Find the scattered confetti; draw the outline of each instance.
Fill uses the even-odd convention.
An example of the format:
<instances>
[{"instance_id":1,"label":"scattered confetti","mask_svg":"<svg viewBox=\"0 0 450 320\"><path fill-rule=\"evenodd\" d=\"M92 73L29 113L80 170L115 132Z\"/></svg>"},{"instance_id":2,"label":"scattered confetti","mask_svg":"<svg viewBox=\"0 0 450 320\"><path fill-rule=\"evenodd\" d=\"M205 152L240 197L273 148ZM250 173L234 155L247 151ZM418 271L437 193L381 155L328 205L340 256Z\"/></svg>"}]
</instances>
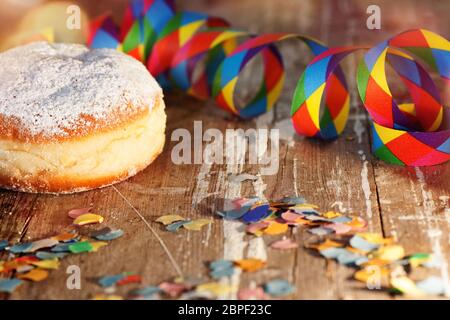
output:
<instances>
[{"instance_id":1,"label":"scattered confetti","mask_svg":"<svg viewBox=\"0 0 450 320\"><path fill-rule=\"evenodd\" d=\"M233 262L228 260L216 260L210 264L210 276L214 279L218 280L224 277L232 276L233 275L235 271L235 267Z\"/></svg>"},{"instance_id":2,"label":"scattered confetti","mask_svg":"<svg viewBox=\"0 0 450 320\"><path fill-rule=\"evenodd\" d=\"M49 273L47 270L41 269L34 269L24 274L18 276L19 279L28 280L30 280L34 282L39 282L44 280L48 277Z\"/></svg>"},{"instance_id":3,"label":"scattered confetti","mask_svg":"<svg viewBox=\"0 0 450 320\"><path fill-rule=\"evenodd\" d=\"M75 209L71 210L68 212L68 216L73 219L75 219L82 215L87 214L91 211L91 208L78 208L80 209Z\"/></svg>"},{"instance_id":4,"label":"scattered confetti","mask_svg":"<svg viewBox=\"0 0 450 320\"><path fill-rule=\"evenodd\" d=\"M100 248L105 246L109 244L108 243L104 241L92 241L93 242L90 242L91 247L92 245L92 252L97 252Z\"/></svg>"},{"instance_id":5,"label":"scattered confetti","mask_svg":"<svg viewBox=\"0 0 450 320\"><path fill-rule=\"evenodd\" d=\"M266 293L272 296L278 297L279 296L288 295L294 292L294 288L288 281L281 279L277 279L269 282L264 285L264 289Z\"/></svg>"},{"instance_id":6,"label":"scattered confetti","mask_svg":"<svg viewBox=\"0 0 450 320\"><path fill-rule=\"evenodd\" d=\"M98 284L103 287L110 287L114 286L121 280L126 277L126 274L119 274L117 275L107 276L103 277L98 280Z\"/></svg>"},{"instance_id":7,"label":"scattered confetti","mask_svg":"<svg viewBox=\"0 0 450 320\"><path fill-rule=\"evenodd\" d=\"M175 298L178 297L184 292L189 290L189 286L183 283L165 282L164 282L159 285L159 287L165 294L171 298Z\"/></svg>"},{"instance_id":8,"label":"scattered confetti","mask_svg":"<svg viewBox=\"0 0 450 320\"><path fill-rule=\"evenodd\" d=\"M181 220L183 221L178 221L170 224L166 226L166 230L171 232L175 232L179 230L182 226L191 222L191 220Z\"/></svg>"},{"instance_id":9,"label":"scattered confetti","mask_svg":"<svg viewBox=\"0 0 450 320\"><path fill-rule=\"evenodd\" d=\"M95 236L94 238L98 240L107 241L111 241L120 238L124 234L123 230L119 229L115 230L112 230L106 233L100 234Z\"/></svg>"},{"instance_id":10,"label":"scattered confetti","mask_svg":"<svg viewBox=\"0 0 450 320\"><path fill-rule=\"evenodd\" d=\"M298 248L298 244L292 240L290 239L285 239L281 240L275 241L270 244L270 247L274 249L286 250Z\"/></svg>"},{"instance_id":11,"label":"scattered confetti","mask_svg":"<svg viewBox=\"0 0 450 320\"><path fill-rule=\"evenodd\" d=\"M183 224L183 228L194 231L199 231L205 226L213 223L212 220L206 219L195 219L197 220L193 220L185 224Z\"/></svg>"},{"instance_id":12,"label":"scattered confetti","mask_svg":"<svg viewBox=\"0 0 450 320\"><path fill-rule=\"evenodd\" d=\"M212 295L217 297L225 295L236 290L235 286L225 284L217 282L212 282L208 283L202 284L196 287L196 291L201 293L202 292L206 292L212 294Z\"/></svg>"},{"instance_id":13,"label":"scattered confetti","mask_svg":"<svg viewBox=\"0 0 450 320\"><path fill-rule=\"evenodd\" d=\"M57 240L52 238L48 238L48 239L39 240L34 242L32 242L32 246L24 252L30 253L28 252L34 252L41 249L52 247L58 244L60 242Z\"/></svg>"},{"instance_id":14,"label":"scattered confetti","mask_svg":"<svg viewBox=\"0 0 450 320\"><path fill-rule=\"evenodd\" d=\"M255 272L261 269L266 265L265 261L258 259L252 258L248 258L250 259L246 259L236 260L235 263L240 269L246 272Z\"/></svg>"},{"instance_id":15,"label":"scattered confetti","mask_svg":"<svg viewBox=\"0 0 450 320\"><path fill-rule=\"evenodd\" d=\"M251 288L246 289L242 289L238 291L238 299L241 300L265 300L269 298L261 287L256 287L258 288L250 289Z\"/></svg>"},{"instance_id":16,"label":"scattered confetti","mask_svg":"<svg viewBox=\"0 0 450 320\"><path fill-rule=\"evenodd\" d=\"M9 244L7 240L0 240L0 251L2 251L6 248L7 248Z\"/></svg>"},{"instance_id":17,"label":"scattered confetti","mask_svg":"<svg viewBox=\"0 0 450 320\"><path fill-rule=\"evenodd\" d=\"M82 226L90 224L93 224L102 223L104 219L102 216L96 214L88 213L87 214L83 214L79 216L74 220L73 224L78 226Z\"/></svg>"},{"instance_id":18,"label":"scattered confetti","mask_svg":"<svg viewBox=\"0 0 450 320\"><path fill-rule=\"evenodd\" d=\"M178 221L182 221L185 220L182 216L178 215L164 215L166 216L162 216L157 219L156 222L162 223L163 225L167 225L166 226Z\"/></svg>"},{"instance_id":19,"label":"scattered confetti","mask_svg":"<svg viewBox=\"0 0 450 320\"><path fill-rule=\"evenodd\" d=\"M15 291L15 289L19 287L19 286L24 282L18 279L0 279L0 292L7 293L11 293Z\"/></svg>"},{"instance_id":20,"label":"scattered confetti","mask_svg":"<svg viewBox=\"0 0 450 320\"><path fill-rule=\"evenodd\" d=\"M15 245L14 245L8 250L11 252L17 254L26 252L32 248L33 244L31 243L20 243Z\"/></svg>"},{"instance_id":21,"label":"scattered confetti","mask_svg":"<svg viewBox=\"0 0 450 320\"><path fill-rule=\"evenodd\" d=\"M36 257L42 260L60 259L65 257L68 254L65 252L52 252L40 251L36 253Z\"/></svg>"},{"instance_id":22,"label":"scattered confetti","mask_svg":"<svg viewBox=\"0 0 450 320\"><path fill-rule=\"evenodd\" d=\"M91 243L87 241L83 241L85 242L77 242L69 245L68 248L71 253L75 253L76 254L80 253L93 251L93 247Z\"/></svg>"},{"instance_id":23,"label":"scattered confetti","mask_svg":"<svg viewBox=\"0 0 450 320\"><path fill-rule=\"evenodd\" d=\"M31 264L39 268L44 269L58 269L58 268L60 264L58 259L47 259L49 260L45 260L33 262Z\"/></svg>"}]
</instances>

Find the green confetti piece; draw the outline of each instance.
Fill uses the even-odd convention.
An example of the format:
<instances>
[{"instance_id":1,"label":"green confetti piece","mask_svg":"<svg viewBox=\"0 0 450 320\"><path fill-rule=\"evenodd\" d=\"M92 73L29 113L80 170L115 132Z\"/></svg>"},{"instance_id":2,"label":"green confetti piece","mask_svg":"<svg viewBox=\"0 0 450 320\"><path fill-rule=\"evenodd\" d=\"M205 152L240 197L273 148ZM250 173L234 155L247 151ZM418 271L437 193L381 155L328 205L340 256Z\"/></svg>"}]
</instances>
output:
<instances>
[{"instance_id":1,"label":"green confetti piece","mask_svg":"<svg viewBox=\"0 0 450 320\"><path fill-rule=\"evenodd\" d=\"M89 242L85 241L86 242L79 242L69 245L69 249L71 253L75 253L76 254L85 252L89 252L93 250L93 246Z\"/></svg>"}]
</instances>

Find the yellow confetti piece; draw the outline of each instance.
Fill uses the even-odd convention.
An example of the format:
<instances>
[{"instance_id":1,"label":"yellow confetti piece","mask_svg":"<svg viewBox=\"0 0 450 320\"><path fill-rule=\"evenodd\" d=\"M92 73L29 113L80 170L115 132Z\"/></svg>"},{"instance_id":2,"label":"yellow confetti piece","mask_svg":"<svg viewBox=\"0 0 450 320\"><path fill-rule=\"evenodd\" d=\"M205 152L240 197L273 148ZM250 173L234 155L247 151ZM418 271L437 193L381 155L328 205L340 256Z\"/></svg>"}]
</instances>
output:
<instances>
[{"instance_id":1,"label":"yellow confetti piece","mask_svg":"<svg viewBox=\"0 0 450 320\"><path fill-rule=\"evenodd\" d=\"M390 272L388 268L384 267L384 268L372 266L370 267L364 268L355 272L354 277L357 280L368 284L370 283L376 285L377 283L381 285L385 285L386 286L389 282L389 276Z\"/></svg>"},{"instance_id":2,"label":"yellow confetti piece","mask_svg":"<svg viewBox=\"0 0 450 320\"><path fill-rule=\"evenodd\" d=\"M185 218L179 215L165 215L160 217L155 221L161 223L164 225L168 225L173 223L179 221L185 220Z\"/></svg>"},{"instance_id":3,"label":"yellow confetti piece","mask_svg":"<svg viewBox=\"0 0 450 320\"><path fill-rule=\"evenodd\" d=\"M288 231L288 224L284 224L276 222L272 222L268 227L263 230L263 233L269 235L277 235L285 233Z\"/></svg>"},{"instance_id":4,"label":"yellow confetti piece","mask_svg":"<svg viewBox=\"0 0 450 320\"><path fill-rule=\"evenodd\" d=\"M212 223L213 223L212 220L206 219L197 219L183 225L183 228L193 231L200 231L202 228L203 227Z\"/></svg>"},{"instance_id":5,"label":"yellow confetti piece","mask_svg":"<svg viewBox=\"0 0 450 320\"><path fill-rule=\"evenodd\" d=\"M419 297L424 295L424 293L419 289L413 281L406 276L400 276L398 277L394 277L390 279L390 285L394 288L403 293L412 296Z\"/></svg>"},{"instance_id":6,"label":"yellow confetti piece","mask_svg":"<svg viewBox=\"0 0 450 320\"><path fill-rule=\"evenodd\" d=\"M39 268L44 269L58 269L60 264L58 260L59 259L49 259L47 260L43 260L35 262L31 262L31 264Z\"/></svg>"},{"instance_id":7,"label":"yellow confetti piece","mask_svg":"<svg viewBox=\"0 0 450 320\"><path fill-rule=\"evenodd\" d=\"M322 214L323 217L329 219L331 219L342 216L342 214L338 212L330 211L327 212Z\"/></svg>"},{"instance_id":8,"label":"yellow confetti piece","mask_svg":"<svg viewBox=\"0 0 450 320\"><path fill-rule=\"evenodd\" d=\"M405 252L403 247L399 245L390 245L382 247L381 247L372 254L373 257L379 259L389 261L393 261L401 259L405 256Z\"/></svg>"},{"instance_id":9,"label":"yellow confetti piece","mask_svg":"<svg viewBox=\"0 0 450 320\"><path fill-rule=\"evenodd\" d=\"M124 300L123 297L116 295L96 294L92 299L93 300Z\"/></svg>"},{"instance_id":10,"label":"yellow confetti piece","mask_svg":"<svg viewBox=\"0 0 450 320\"><path fill-rule=\"evenodd\" d=\"M379 266L379 267L388 265L389 263L390 265L390 261L379 259L373 258L375 259L371 259L366 262L365 262L361 265L366 266Z\"/></svg>"},{"instance_id":11,"label":"yellow confetti piece","mask_svg":"<svg viewBox=\"0 0 450 320\"><path fill-rule=\"evenodd\" d=\"M414 256L413 256L408 259L411 266L414 268L418 267L431 260L432 260L432 256L428 254L418 254Z\"/></svg>"},{"instance_id":12,"label":"yellow confetti piece","mask_svg":"<svg viewBox=\"0 0 450 320\"><path fill-rule=\"evenodd\" d=\"M292 209L319 209L319 206L312 204L304 203L306 204L297 204L294 206L290 208Z\"/></svg>"},{"instance_id":13,"label":"yellow confetti piece","mask_svg":"<svg viewBox=\"0 0 450 320\"><path fill-rule=\"evenodd\" d=\"M392 238L384 238L381 234L377 233L372 233L366 232L368 233L358 233L357 235L369 242L375 244L385 245L388 244L392 243L394 239Z\"/></svg>"},{"instance_id":14,"label":"yellow confetti piece","mask_svg":"<svg viewBox=\"0 0 450 320\"><path fill-rule=\"evenodd\" d=\"M253 272L257 271L261 269L265 266L266 262L262 260L253 258L248 258L250 259L243 259L235 261L235 264L241 269L246 272Z\"/></svg>"},{"instance_id":15,"label":"yellow confetti piece","mask_svg":"<svg viewBox=\"0 0 450 320\"><path fill-rule=\"evenodd\" d=\"M364 229L367 225L366 221L363 219L359 217L353 217L351 221L344 223L349 226L354 230L358 230L363 231L360 229Z\"/></svg>"},{"instance_id":16,"label":"yellow confetti piece","mask_svg":"<svg viewBox=\"0 0 450 320\"><path fill-rule=\"evenodd\" d=\"M89 224L102 223L104 219L102 216L95 214L90 213L88 214L81 215L74 220L73 224L79 226L81 226Z\"/></svg>"},{"instance_id":17,"label":"yellow confetti piece","mask_svg":"<svg viewBox=\"0 0 450 320\"><path fill-rule=\"evenodd\" d=\"M108 245L108 242L102 241L94 241L90 242L90 243L93 249L92 248L92 252L97 252L100 248L105 246Z\"/></svg>"},{"instance_id":18,"label":"yellow confetti piece","mask_svg":"<svg viewBox=\"0 0 450 320\"><path fill-rule=\"evenodd\" d=\"M47 270L39 269L34 269L24 274L18 276L19 279L28 280L30 280L34 282L39 282L45 280L48 276L49 274Z\"/></svg>"},{"instance_id":19,"label":"yellow confetti piece","mask_svg":"<svg viewBox=\"0 0 450 320\"><path fill-rule=\"evenodd\" d=\"M228 285L216 282L211 282L209 283L201 284L196 287L196 291L200 293L210 293L214 295L215 296L221 296L237 290L237 286Z\"/></svg>"}]
</instances>

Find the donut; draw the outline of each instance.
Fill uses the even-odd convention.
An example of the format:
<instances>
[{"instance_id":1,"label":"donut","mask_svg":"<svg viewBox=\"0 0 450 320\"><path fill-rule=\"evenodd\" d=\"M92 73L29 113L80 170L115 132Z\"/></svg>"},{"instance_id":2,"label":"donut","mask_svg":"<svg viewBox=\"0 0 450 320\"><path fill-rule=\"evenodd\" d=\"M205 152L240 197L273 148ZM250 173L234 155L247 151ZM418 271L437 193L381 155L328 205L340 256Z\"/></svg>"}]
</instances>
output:
<instances>
[{"instance_id":1,"label":"donut","mask_svg":"<svg viewBox=\"0 0 450 320\"><path fill-rule=\"evenodd\" d=\"M104 187L128 179L147 167L162 151L164 145L166 118L162 90L142 63L131 57L111 49L90 49L78 44L53 44L45 42L36 42L8 50L0 54L0 188L33 193L74 193Z\"/></svg>"}]
</instances>

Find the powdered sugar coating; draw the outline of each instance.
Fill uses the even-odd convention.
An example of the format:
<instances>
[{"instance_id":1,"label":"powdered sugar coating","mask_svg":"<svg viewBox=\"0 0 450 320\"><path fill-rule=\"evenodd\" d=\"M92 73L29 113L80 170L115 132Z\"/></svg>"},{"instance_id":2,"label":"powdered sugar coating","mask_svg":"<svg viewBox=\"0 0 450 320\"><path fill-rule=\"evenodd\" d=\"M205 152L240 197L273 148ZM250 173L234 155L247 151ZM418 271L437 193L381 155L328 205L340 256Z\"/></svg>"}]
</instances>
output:
<instances>
[{"instance_id":1,"label":"powdered sugar coating","mask_svg":"<svg viewBox=\"0 0 450 320\"><path fill-rule=\"evenodd\" d=\"M91 127L97 123L107 123L116 120L113 114L131 114L140 110L130 110L130 108L152 108L157 97L162 95L161 89L142 63L120 52L109 49L89 49L82 45L74 44L52 44L44 42L37 42L12 49L0 54L0 116L8 118L12 118L20 124L20 128L32 136L53 137L65 137L75 130L82 131L83 126Z\"/></svg>"}]
</instances>

